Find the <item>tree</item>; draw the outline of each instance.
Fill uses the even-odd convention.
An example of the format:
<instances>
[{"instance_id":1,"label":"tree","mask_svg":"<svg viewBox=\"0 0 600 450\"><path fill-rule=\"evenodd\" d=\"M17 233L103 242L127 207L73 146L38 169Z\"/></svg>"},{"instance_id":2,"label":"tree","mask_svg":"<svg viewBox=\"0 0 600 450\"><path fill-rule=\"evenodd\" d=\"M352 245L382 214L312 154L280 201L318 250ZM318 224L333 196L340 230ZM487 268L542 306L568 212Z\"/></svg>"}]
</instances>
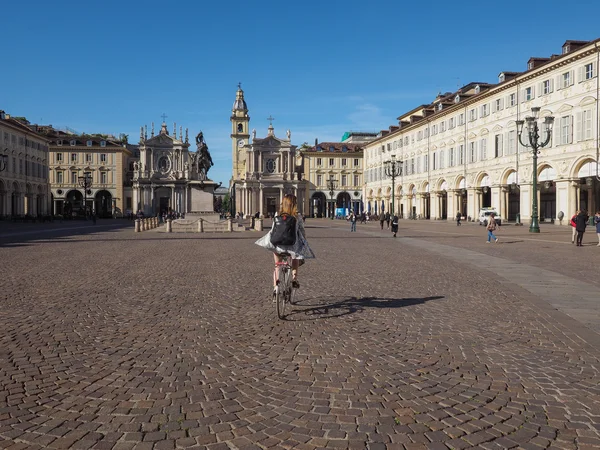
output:
<instances>
[{"instance_id":1,"label":"tree","mask_svg":"<svg viewBox=\"0 0 600 450\"><path fill-rule=\"evenodd\" d=\"M128 134L121 133L119 136L119 139L122 143L127 144L128 144Z\"/></svg>"}]
</instances>

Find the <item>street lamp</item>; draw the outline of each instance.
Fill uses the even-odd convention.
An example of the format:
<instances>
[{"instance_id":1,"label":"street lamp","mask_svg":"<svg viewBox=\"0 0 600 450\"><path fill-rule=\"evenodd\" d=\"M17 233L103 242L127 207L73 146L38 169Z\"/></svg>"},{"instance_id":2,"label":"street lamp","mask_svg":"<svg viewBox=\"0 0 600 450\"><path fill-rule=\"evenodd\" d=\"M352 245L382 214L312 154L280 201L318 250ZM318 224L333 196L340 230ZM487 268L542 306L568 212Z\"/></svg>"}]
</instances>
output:
<instances>
[{"instance_id":1,"label":"street lamp","mask_svg":"<svg viewBox=\"0 0 600 450\"><path fill-rule=\"evenodd\" d=\"M334 211L333 202L334 202L333 198L334 192L337 187L335 178L331 174L329 178L327 181L327 186L329 190L330 198L331 205L332 205L331 218L333 221Z\"/></svg>"},{"instance_id":2,"label":"street lamp","mask_svg":"<svg viewBox=\"0 0 600 450\"><path fill-rule=\"evenodd\" d=\"M6 154L2 154L4 155L0 155L0 172L1 172L7 169L8 161L8 155ZM8 149L9 148L5 148L5 153Z\"/></svg>"},{"instance_id":3,"label":"street lamp","mask_svg":"<svg viewBox=\"0 0 600 450\"><path fill-rule=\"evenodd\" d=\"M384 162L384 171L386 176L391 178L392 182L392 197L391 216L394 217L395 199L395 179L402 174L402 167L403 161L396 161L396 157L392 153L390 160Z\"/></svg>"},{"instance_id":4,"label":"street lamp","mask_svg":"<svg viewBox=\"0 0 600 450\"><path fill-rule=\"evenodd\" d=\"M547 146L551 138L554 120L554 116L546 116L544 122L544 130L546 133L546 137L544 141L540 143L540 138L537 120L539 115L540 107L532 107L532 116L528 116L523 120L516 120L518 137L520 144L527 148L531 148L533 159L533 188L532 211L531 222L529 232L536 233L540 233L539 224L538 206L537 193L537 159L540 152L540 148ZM522 137L523 127L526 123L528 138L526 143L523 142Z\"/></svg>"},{"instance_id":5,"label":"street lamp","mask_svg":"<svg viewBox=\"0 0 600 450\"><path fill-rule=\"evenodd\" d=\"M91 174L87 172L85 172L83 176L79 176L78 178L79 186L84 189L84 212L86 220L87 220L87 193L88 189L92 186L93 182Z\"/></svg>"}]
</instances>

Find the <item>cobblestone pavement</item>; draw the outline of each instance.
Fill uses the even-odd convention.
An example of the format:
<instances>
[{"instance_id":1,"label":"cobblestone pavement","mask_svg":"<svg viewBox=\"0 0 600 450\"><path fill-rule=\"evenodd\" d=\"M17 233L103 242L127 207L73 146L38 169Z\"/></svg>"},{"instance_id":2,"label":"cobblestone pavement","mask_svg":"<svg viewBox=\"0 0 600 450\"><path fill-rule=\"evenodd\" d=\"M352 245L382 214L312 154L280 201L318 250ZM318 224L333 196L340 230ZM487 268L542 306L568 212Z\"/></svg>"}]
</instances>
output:
<instances>
[{"instance_id":1,"label":"cobblestone pavement","mask_svg":"<svg viewBox=\"0 0 600 450\"><path fill-rule=\"evenodd\" d=\"M272 263L269 253L252 244L260 235L254 232L226 234L169 234L112 228L82 235L73 230L47 235L5 237L0 247L2 265L0 323L0 448L149 449L195 448L218 449L346 448L350 449L541 448L600 448L600 340L597 334L562 313L541 304L545 301L485 269L486 255L519 262L519 258L570 277L569 262L585 260L580 277L593 284L593 249L569 247L558 231L530 238L525 231L502 229L501 238L507 245L486 245L480 228L469 224L456 231L447 224L402 224L398 240L370 225L359 225L359 233L350 233L344 222L307 220L308 239L318 258L302 266L300 298L284 321L278 320L269 297ZM435 250L449 245L481 254L481 267ZM551 254L555 262L539 257L539 252Z\"/></svg>"}]
</instances>

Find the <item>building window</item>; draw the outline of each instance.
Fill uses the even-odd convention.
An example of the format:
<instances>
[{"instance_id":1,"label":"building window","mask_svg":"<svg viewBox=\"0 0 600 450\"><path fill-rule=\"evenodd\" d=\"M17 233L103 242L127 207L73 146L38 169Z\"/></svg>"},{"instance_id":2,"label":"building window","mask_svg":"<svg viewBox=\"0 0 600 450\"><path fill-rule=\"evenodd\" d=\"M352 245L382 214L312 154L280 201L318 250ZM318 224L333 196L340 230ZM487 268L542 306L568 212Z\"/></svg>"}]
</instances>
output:
<instances>
[{"instance_id":1,"label":"building window","mask_svg":"<svg viewBox=\"0 0 600 450\"><path fill-rule=\"evenodd\" d=\"M106 163L107 161L107 154L100 154L100 163Z\"/></svg>"},{"instance_id":2,"label":"building window","mask_svg":"<svg viewBox=\"0 0 600 450\"><path fill-rule=\"evenodd\" d=\"M587 80L591 79L595 77L594 63L589 63L584 66L584 79Z\"/></svg>"},{"instance_id":3,"label":"building window","mask_svg":"<svg viewBox=\"0 0 600 450\"><path fill-rule=\"evenodd\" d=\"M329 149L330 152L334 152L335 151L335 147L334 146L330 146Z\"/></svg>"},{"instance_id":4,"label":"building window","mask_svg":"<svg viewBox=\"0 0 600 450\"><path fill-rule=\"evenodd\" d=\"M542 93L543 95L547 95L551 93L552 91L552 87L551 80L545 80L542 84Z\"/></svg>"},{"instance_id":5,"label":"building window","mask_svg":"<svg viewBox=\"0 0 600 450\"><path fill-rule=\"evenodd\" d=\"M449 167L453 167L455 165L454 156L454 148L450 148L449 151Z\"/></svg>"},{"instance_id":6,"label":"building window","mask_svg":"<svg viewBox=\"0 0 600 450\"><path fill-rule=\"evenodd\" d=\"M525 101L529 101L533 99L533 95L534 95L533 91L533 87L527 87L525 90L525 96L524 94Z\"/></svg>"},{"instance_id":7,"label":"building window","mask_svg":"<svg viewBox=\"0 0 600 450\"><path fill-rule=\"evenodd\" d=\"M571 74L570 72L566 72L562 74L561 79L561 87L564 88L571 86L572 82L571 78Z\"/></svg>"},{"instance_id":8,"label":"building window","mask_svg":"<svg viewBox=\"0 0 600 450\"><path fill-rule=\"evenodd\" d=\"M86 153L85 155L85 159L86 163L91 163L92 161L92 154L90 153Z\"/></svg>"},{"instance_id":9,"label":"building window","mask_svg":"<svg viewBox=\"0 0 600 450\"><path fill-rule=\"evenodd\" d=\"M77 163L77 153L71 153L71 162L73 163Z\"/></svg>"},{"instance_id":10,"label":"building window","mask_svg":"<svg viewBox=\"0 0 600 450\"><path fill-rule=\"evenodd\" d=\"M344 186L344 188L347 184L347 175L342 175L341 178L341 182L342 186Z\"/></svg>"},{"instance_id":11,"label":"building window","mask_svg":"<svg viewBox=\"0 0 600 450\"><path fill-rule=\"evenodd\" d=\"M572 143L572 116L564 116L566 117L561 117L560 122L560 144L568 144Z\"/></svg>"},{"instance_id":12,"label":"building window","mask_svg":"<svg viewBox=\"0 0 600 450\"><path fill-rule=\"evenodd\" d=\"M489 104L485 104L481 106L481 117L484 117L488 115L489 113Z\"/></svg>"},{"instance_id":13,"label":"building window","mask_svg":"<svg viewBox=\"0 0 600 450\"><path fill-rule=\"evenodd\" d=\"M62 163L63 161L63 154L61 153L57 153L56 155L56 159L57 163Z\"/></svg>"},{"instance_id":14,"label":"building window","mask_svg":"<svg viewBox=\"0 0 600 450\"><path fill-rule=\"evenodd\" d=\"M100 146L102 147L106 147L106 142L107 141L103 140L101 141L100 142Z\"/></svg>"},{"instance_id":15,"label":"building window","mask_svg":"<svg viewBox=\"0 0 600 450\"><path fill-rule=\"evenodd\" d=\"M458 165L463 165L465 161L464 160L465 153L464 144L462 144L459 146L458 157Z\"/></svg>"},{"instance_id":16,"label":"building window","mask_svg":"<svg viewBox=\"0 0 600 450\"><path fill-rule=\"evenodd\" d=\"M516 95L515 93L513 93L508 96L509 101L509 107L512 107L516 105L517 103L516 99Z\"/></svg>"},{"instance_id":17,"label":"building window","mask_svg":"<svg viewBox=\"0 0 600 450\"><path fill-rule=\"evenodd\" d=\"M360 159L356 158L354 160L354 167L358 167L359 165L359 160Z\"/></svg>"},{"instance_id":18,"label":"building window","mask_svg":"<svg viewBox=\"0 0 600 450\"><path fill-rule=\"evenodd\" d=\"M334 158L329 158L329 166L332 167L334 166Z\"/></svg>"},{"instance_id":19,"label":"building window","mask_svg":"<svg viewBox=\"0 0 600 450\"><path fill-rule=\"evenodd\" d=\"M502 135L498 134L499 135L495 135L494 144L494 148L495 154L494 152L494 157L497 158L502 156Z\"/></svg>"},{"instance_id":20,"label":"building window","mask_svg":"<svg viewBox=\"0 0 600 450\"><path fill-rule=\"evenodd\" d=\"M593 120L592 109L583 111L582 115L583 137L584 140L594 139L593 130Z\"/></svg>"},{"instance_id":21,"label":"building window","mask_svg":"<svg viewBox=\"0 0 600 450\"><path fill-rule=\"evenodd\" d=\"M511 155L516 153L516 134L515 130L512 130L508 132L508 154Z\"/></svg>"},{"instance_id":22,"label":"building window","mask_svg":"<svg viewBox=\"0 0 600 450\"><path fill-rule=\"evenodd\" d=\"M56 179L58 184L62 184L63 182L63 172L61 171L57 171L56 174Z\"/></svg>"},{"instance_id":23,"label":"building window","mask_svg":"<svg viewBox=\"0 0 600 450\"><path fill-rule=\"evenodd\" d=\"M57 140L57 146L61 146L63 145L63 141L61 140Z\"/></svg>"},{"instance_id":24,"label":"building window","mask_svg":"<svg viewBox=\"0 0 600 450\"><path fill-rule=\"evenodd\" d=\"M450 118L449 121L449 129L453 129L455 126L455 118Z\"/></svg>"},{"instance_id":25,"label":"building window","mask_svg":"<svg viewBox=\"0 0 600 450\"><path fill-rule=\"evenodd\" d=\"M502 100L503 99L496 99L494 103L494 110L495 112L499 111L503 109Z\"/></svg>"},{"instance_id":26,"label":"building window","mask_svg":"<svg viewBox=\"0 0 600 450\"><path fill-rule=\"evenodd\" d=\"M487 158L487 138L486 140L485 138L480 140L480 159L482 160L486 160Z\"/></svg>"},{"instance_id":27,"label":"building window","mask_svg":"<svg viewBox=\"0 0 600 450\"><path fill-rule=\"evenodd\" d=\"M470 146L469 153L469 162L472 163L476 162L476 143L474 142L470 142L469 145Z\"/></svg>"},{"instance_id":28,"label":"building window","mask_svg":"<svg viewBox=\"0 0 600 450\"><path fill-rule=\"evenodd\" d=\"M317 175L317 186L321 186L323 185L322 180L322 175Z\"/></svg>"},{"instance_id":29,"label":"building window","mask_svg":"<svg viewBox=\"0 0 600 450\"><path fill-rule=\"evenodd\" d=\"M476 109L471 109L469 112L469 121L471 121L471 122L476 120Z\"/></svg>"},{"instance_id":30,"label":"building window","mask_svg":"<svg viewBox=\"0 0 600 450\"><path fill-rule=\"evenodd\" d=\"M445 132L446 128L446 122L444 121L440 123L440 132Z\"/></svg>"},{"instance_id":31,"label":"building window","mask_svg":"<svg viewBox=\"0 0 600 450\"><path fill-rule=\"evenodd\" d=\"M460 113L462 114L459 114L458 123L459 126L463 125L465 123L464 120L465 120L464 113Z\"/></svg>"},{"instance_id":32,"label":"building window","mask_svg":"<svg viewBox=\"0 0 600 450\"><path fill-rule=\"evenodd\" d=\"M70 146L75 146L76 144L76 140L71 140L70 142Z\"/></svg>"},{"instance_id":33,"label":"building window","mask_svg":"<svg viewBox=\"0 0 600 450\"><path fill-rule=\"evenodd\" d=\"M78 175L76 171L72 171L71 174L71 184L77 184L78 182Z\"/></svg>"},{"instance_id":34,"label":"building window","mask_svg":"<svg viewBox=\"0 0 600 450\"><path fill-rule=\"evenodd\" d=\"M87 140L86 144L89 148L90 147L92 146L92 142L91 140Z\"/></svg>"},{"instance_id":35,"label":"building window","mask_svg":"<svg viewBox=\"0 0 600 450\"><path fill-rule=\"evenodd\" d=\"M103 184L107 184L108 182L108 173L106 172L101 172L100 183Z\"/></svg>"},{"instance_id":36,"label":"building window","mask_svg":"<svg viewBox=\"0 0 600 450\"><path fill-rule=\"evenodd\" d=\"M359 175L356 175L355 173L354 178L354 187L358 187L359 185Z\"/></svg>"},{"instance_id":37,"label":"building window","mask_svg":"<svg viewBox=\"0 0 600 450\"><path fill-rule=\"evenodd\" d=\"M322 158L317 158L317 166L321 166L322 164Z\"/></svg>"},{"instance_id":38,"label":"building window","mask_svg":"<svg viewBox=\"0 0 600 450\"><path fill-rule=\"evenodd\" d=\"M341 162L342 166L346 166L347 164L347 160L346 158L342 158Z\"/></svg>"}]
</instances>

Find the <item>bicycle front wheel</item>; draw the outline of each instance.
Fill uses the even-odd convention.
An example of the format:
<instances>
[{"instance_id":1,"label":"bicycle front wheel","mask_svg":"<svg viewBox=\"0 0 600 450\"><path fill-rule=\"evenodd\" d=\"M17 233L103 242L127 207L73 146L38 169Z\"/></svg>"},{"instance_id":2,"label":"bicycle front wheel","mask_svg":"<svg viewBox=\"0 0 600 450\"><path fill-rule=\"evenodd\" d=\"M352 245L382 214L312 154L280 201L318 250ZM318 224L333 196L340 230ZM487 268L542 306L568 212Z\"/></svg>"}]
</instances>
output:
<instances>
[{"instance_id":1,"label":"bicycle front wheel","mask_svg":"<svg viewBox=\"0 0 600 450\"><path fill-rule=\"evenodd\" d=\"M289 275L287 270L281 270L281 276L279 285L276 291L276 302L277 312L279 319L285 319L285 309L287 301L287 291L288 277Z\"/></svg>"}]
</instances>

